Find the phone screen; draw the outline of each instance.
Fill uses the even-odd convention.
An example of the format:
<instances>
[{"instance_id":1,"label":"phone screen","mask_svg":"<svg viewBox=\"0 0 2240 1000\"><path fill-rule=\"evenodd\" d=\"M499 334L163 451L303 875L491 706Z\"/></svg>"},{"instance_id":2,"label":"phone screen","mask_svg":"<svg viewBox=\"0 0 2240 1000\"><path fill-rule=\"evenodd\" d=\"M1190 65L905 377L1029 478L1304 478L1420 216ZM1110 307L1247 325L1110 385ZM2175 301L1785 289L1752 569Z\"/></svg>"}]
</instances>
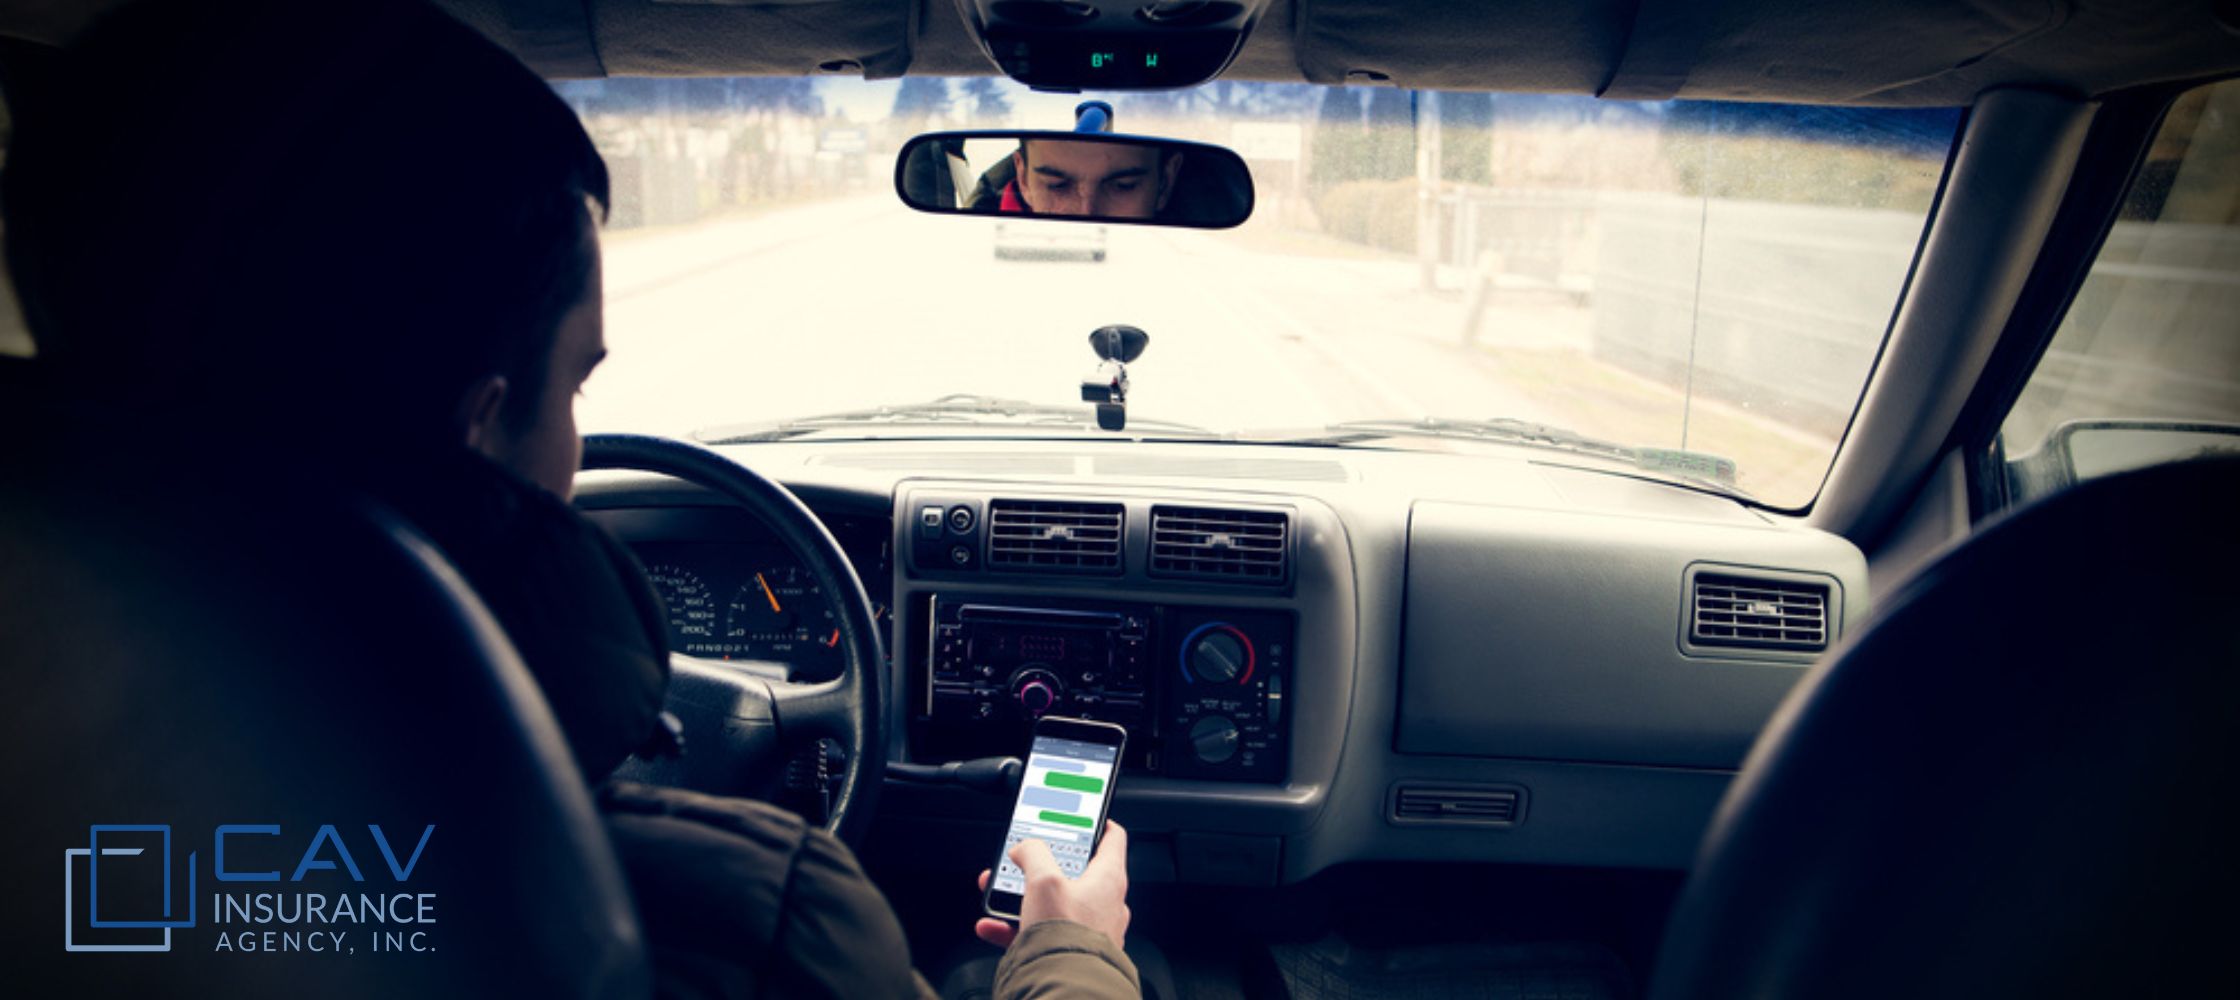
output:
<instances>
[{"instance_id":1,"label":"phone screen","mask_svg":"<svg viewBox=\"0 0 2240 1000\"><path fill-rule=\"evenodd\" d=\"M1024 873L1008 859L1010 848L1028 837L1045 841L1066 877L1078 879L1094 852L1112 792L1124 732L1119 727L1046 719L1037 728L1007 834L990 880L987 903L990 913L1016 917L1019 897L1025 889Z\"/></svg>"}]
</instances>

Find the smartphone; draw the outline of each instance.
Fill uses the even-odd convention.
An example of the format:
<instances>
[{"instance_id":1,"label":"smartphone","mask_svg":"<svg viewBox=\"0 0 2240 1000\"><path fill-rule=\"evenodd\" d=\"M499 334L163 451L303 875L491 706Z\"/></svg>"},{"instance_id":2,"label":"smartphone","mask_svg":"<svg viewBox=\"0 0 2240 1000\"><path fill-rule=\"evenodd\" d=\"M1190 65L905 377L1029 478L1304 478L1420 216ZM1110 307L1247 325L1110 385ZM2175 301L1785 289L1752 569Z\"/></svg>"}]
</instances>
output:
<instances>
[{"instance_id":1,"label":"smartphone","mask_svg":"<svg viewBox=\"0 0 2240 1000\"><path fill-rule=\"evenodd\" d=\"M1005 839L997 854L983 904L988 915L1018 921L1025 884L1024 873L1008 859L1012 847L1028 837L1045 841L1067 878L1079 878L1095 851L1102 834L1126 737L1125 729L1115 724L1046 716L1036 723L1031 747Z\"/></svg>"}]
</instances>

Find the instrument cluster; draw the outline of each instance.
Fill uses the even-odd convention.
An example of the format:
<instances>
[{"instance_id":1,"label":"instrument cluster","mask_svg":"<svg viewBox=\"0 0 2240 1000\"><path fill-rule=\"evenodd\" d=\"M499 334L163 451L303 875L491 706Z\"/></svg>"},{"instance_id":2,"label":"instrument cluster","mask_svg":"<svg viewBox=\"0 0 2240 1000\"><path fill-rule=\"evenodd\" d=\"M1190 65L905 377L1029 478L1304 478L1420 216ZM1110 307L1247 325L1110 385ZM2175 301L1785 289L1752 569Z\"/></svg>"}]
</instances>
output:
<instances>
[{"instance_id":1,"label":"instrument cluster","mask_svg":"<svg viewBox=\"0 0 2240 1000\"><path fill-rule=\"evenodd\" d=\"M833 602L799 558L777 539L756 530L750 522L716 539L642 541L633 546L666 609L670 646L673 652L712 660L753 661L787 664L797 678L809 682L837 676L842 662ZM827 526L842 545L873 602L875 615L884 626L888 612L890 530L886 519L826 517Z\"/></svg>"}]
</instances>

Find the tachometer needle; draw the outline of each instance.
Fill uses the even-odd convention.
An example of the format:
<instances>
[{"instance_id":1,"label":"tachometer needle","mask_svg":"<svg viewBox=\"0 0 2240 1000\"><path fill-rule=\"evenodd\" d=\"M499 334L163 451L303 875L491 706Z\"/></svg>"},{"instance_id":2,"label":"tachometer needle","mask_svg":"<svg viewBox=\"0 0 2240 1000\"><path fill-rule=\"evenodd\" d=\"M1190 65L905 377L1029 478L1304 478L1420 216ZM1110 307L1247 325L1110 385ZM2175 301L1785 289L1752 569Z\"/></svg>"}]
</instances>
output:
<instances>
[{"instance_id":1,"label":"tachometer needle","mask_svg":"<svg viewBox=\"0 0 2240 1000\"><path fill-rule=\"evenodd\" d=\"M829 638L822 643L829 647L835 647L840 639L840 630L835 627Z\"/></svg>"},{"instance_id":2,"label":"tachometer needle","mask_svg":"<svg viewBox=\"0 0 2240 1000\"><path fill-rule=\"evenodd\" d=\"M755 577L774 613L782 613L782 609L772 589L767 583L762 574L758 572Z\"/></svg>"}]
</instances>

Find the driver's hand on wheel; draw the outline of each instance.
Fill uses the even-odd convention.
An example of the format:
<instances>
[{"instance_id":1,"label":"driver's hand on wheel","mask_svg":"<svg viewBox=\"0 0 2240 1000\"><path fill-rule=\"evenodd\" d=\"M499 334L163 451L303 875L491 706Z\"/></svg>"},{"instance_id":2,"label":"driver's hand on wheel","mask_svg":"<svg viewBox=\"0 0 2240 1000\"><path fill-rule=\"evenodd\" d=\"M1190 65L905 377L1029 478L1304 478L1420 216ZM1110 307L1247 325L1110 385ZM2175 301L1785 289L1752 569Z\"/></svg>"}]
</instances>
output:
<instances>
[{"instance_id":1,"label":"driver's hand on wheel","mask_svg":"<svg viewBox=\"0 0 2240 1000\"><path fill-rule=\"evenodd\" d=\"M1011 848L1008 858L1026 875L1019 925L991 918L981 918L974 927L978 938L1006 949L1023 928L1048 920L1073 920L1108 936L1116 946L1122 946L1131 914L1126 904L1127 878L1126 870L1127 834L1119 824L1108 820L1100 845L1078 879L1067 878L1044 842L1030 837ZM978 880L981 891L985 893L991 874L984 869Z\"/></svg>"}]
</instances>

